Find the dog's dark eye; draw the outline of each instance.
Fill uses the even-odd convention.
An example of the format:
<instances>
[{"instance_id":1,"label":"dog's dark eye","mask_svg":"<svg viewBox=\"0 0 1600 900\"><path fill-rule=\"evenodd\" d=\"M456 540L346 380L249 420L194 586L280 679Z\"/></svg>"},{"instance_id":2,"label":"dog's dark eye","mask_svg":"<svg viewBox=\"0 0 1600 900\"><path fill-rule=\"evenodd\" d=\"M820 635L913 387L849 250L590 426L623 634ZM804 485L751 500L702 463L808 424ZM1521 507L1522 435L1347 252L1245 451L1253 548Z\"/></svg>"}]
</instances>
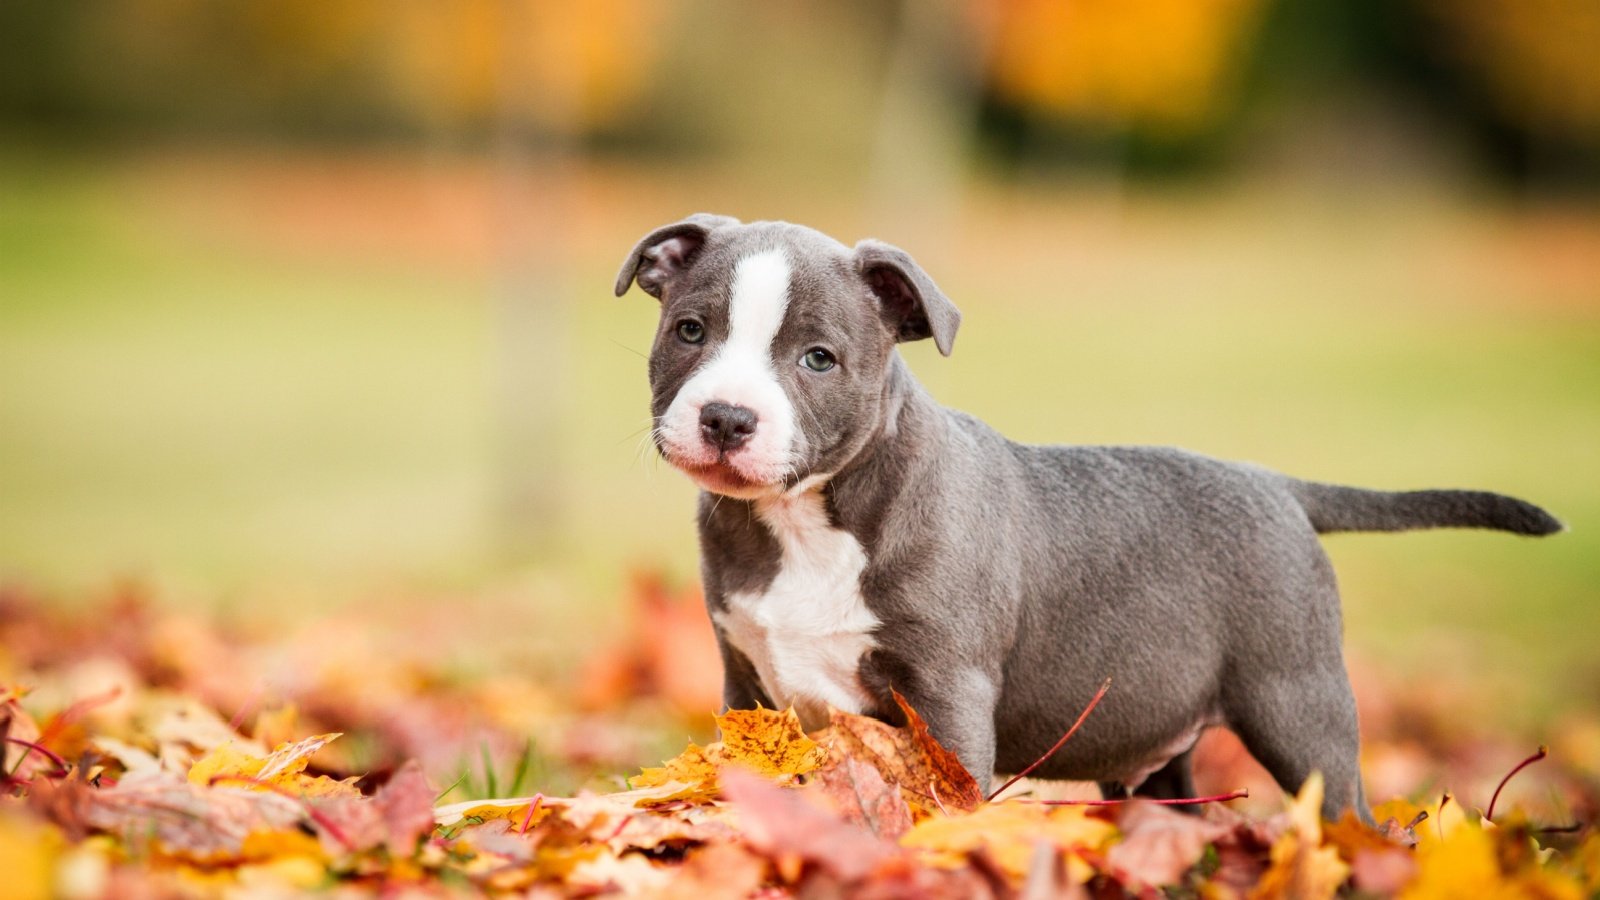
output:
<instances>
[{"instance_id":1,"label":"dog's dark eye","mask_svg":"<svg viewBox=\"0 0 1600 900\"><path fill-rule=\"evenodd\" d=\"M807 368L816 372L825 372L835 367L836 361L832 354L820 347L808 350L801 359L801 363Z\"/></svg>"},{"instance_id":2,"label":"dog's dark eye","mask_svg":"<svg viewBox=\"0 0 1600 900\"><path fill-rule=\"evenodd\" d=\"M676 327L676 333L683 342L691 344L698 344L704 341L705 333L704 325L696 321L687 319L678 323Z\"/></svg>"}]
</instances>

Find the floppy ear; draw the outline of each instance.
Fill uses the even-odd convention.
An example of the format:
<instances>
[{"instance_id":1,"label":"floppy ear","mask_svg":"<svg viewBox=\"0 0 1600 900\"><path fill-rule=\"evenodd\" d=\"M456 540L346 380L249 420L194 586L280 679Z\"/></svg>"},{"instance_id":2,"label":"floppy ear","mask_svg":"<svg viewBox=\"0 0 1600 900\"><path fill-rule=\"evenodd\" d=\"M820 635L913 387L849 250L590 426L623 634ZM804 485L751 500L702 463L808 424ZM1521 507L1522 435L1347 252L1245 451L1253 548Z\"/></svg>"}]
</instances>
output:
<instances>
[{"instance_id":1,"label":"floppy ear","mask_svg":"<svg viewBox=\"0 0 1600 900\"><path fill-rule=\"evenodd\" d=\"M615 285L616 296L623 296L636 279L640 288L659 300L665 284L691 264L701 249L709 233L717 228L740 224L735 218L698 212L678 222L657 228L638 242L623 263L618 273Z\"/></svg>"},{"instance_id":2,"label":"floppy ear","mask_svg":"<svg viewBox=\"0 0 1600 900\"><path fill-rule=\"evenodd\" d=\"M961 318L960 313L923 270L904 250L876 240L868 239L858 243L855 248L857 270L880 303L886 321L901 342L932 337L941 354L949 356Z\"/></svg>"}]
</instances>

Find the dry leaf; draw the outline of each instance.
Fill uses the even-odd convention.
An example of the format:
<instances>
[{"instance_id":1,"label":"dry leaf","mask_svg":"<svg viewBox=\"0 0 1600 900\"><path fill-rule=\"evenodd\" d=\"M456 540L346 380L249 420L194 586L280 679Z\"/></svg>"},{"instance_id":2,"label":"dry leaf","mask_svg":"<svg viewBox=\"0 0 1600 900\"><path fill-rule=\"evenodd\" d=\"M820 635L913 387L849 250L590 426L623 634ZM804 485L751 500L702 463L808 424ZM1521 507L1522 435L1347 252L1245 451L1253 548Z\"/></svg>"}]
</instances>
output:
<instances>
[{"instance_id":1,"label":"dry leaf","mask_svg":"<svg viewBox=\"0 0 1600 900\"><path fill-rule=\"evenodd\" d=\"M1135 801L1120 807L1115 820L1121 836L1106 853L1107 863L1118 877L1134 886L1155 887L1178 883L1184 874L1199 862L1207 846L1228 832L1225 826L1196 816L1183 814L1153 803Z\"/></svg>"},{"instance_id":2,"label":"dry leaf","mask_svg":"<svg viewBox=\"0 0 1600 900\"><path fill-rule=\"evenodd\" d=\"M792 708L782 711L762 709L729 711L716 719L723 740L703 747L692 744L680 755L658 767L647 767L629 781L635 789L657 789L640 797L639 805L659 804L679 800L708 801L719 793L718 769L727 765L737 765L775 779L809 773L827 761L827 752L805 734L797 715Z\"/></svg>"},{"instance_id":3,"label":"dry leaf","mask_svg":"<svg viewBox=\"0 0 1600 900\"><path fill-rule=\"evenodd\" d=\"M808 788L825 796L845 820L865 827L877 836L893 841L904 835L912 826L911 813L899 789L885 781L878 769L870 764L852 757L845 757L835 760L814 773Z\"/></svg>"},{"instance_id":4,"label":"dry leaf","mask_svg":"<svg viewBox=\"0 0 1600 900\"><path fill-rule=\"evenodd\" d=\"M1070 851L1085 850L1102 851L1114 836L1116 828L1102 819L1089 816L1082 807L1054 807L1013 801L985 805L967 815L930 817L916 824L900 841L902 846L919 851L930 864L953 867L965 865L968 853L980 849L986 850L1006 873L1019 882L1029 873L1036 842L1043 841L1067 853L1069 871L1075 883L1085 881L1094 874L1090 867Z\"/></svg>"},{"instance_id":5,"label":"dry leaf","mask_svg":"<svg viewBox=\"0 0 1600 900\"><path fill-rule=\"evenodd\" d=\"M897 728L876 719L830 710L830 723L824 738L835 758L854 757L871 763L887 781L900 787L904 797L917 817L975 809L983 800L981 789L952 753L938 744L922 721L909 706L905 706L909 724L907 728Z\"/></svg>"},{"instance_id":6,"label":"dry leaf","mask_svg":"<svg viewBox=\"0 0 1600 900\"><path fill-rule=\"evenodd\" d=\"M865 829L845 822L804 799L803 793L784 789L757 775L730 768L723 773L724 792L736 807L745 838L751 847L771 859L788 881L796 880L805 864L818 866L832 876L847 883L864 879L879 865L897 854L896 848Z\"/></svg>"},{"instance_id":7,"label":"dry leaf","mask_svg":"<svg viewBox=\"0 0 1600 900\"><path fill-rule=\"evenodd\" d=\"M1289 807L1291 826L1272 846L1271 865L1250 894L1251 900L1315 900L1333 897L1349 875L1349 867L1341 860L1337 849L1321 846L1321 823L1320 812L1323 796L1323 782L1320 773L1313 772Z\"/></svg>"}]
</instances>

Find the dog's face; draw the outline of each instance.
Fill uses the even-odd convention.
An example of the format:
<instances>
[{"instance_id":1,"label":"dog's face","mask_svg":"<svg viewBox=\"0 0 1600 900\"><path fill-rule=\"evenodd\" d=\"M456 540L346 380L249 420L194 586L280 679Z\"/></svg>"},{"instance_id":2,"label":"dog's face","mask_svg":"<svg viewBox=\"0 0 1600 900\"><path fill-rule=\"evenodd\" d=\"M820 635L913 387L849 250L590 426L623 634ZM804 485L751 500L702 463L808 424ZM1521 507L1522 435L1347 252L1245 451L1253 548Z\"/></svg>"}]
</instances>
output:
<instances>
[{"instance_id":1,"label":"dog's face","mask_svg":"<svg viewBox=\"0 0 1600 900\"><path fill-rule=\"evenodd\" d=\"M617 294L622 295L634 281L662 302L662 314L649 361L655 442L663 457L709 491L746 500L767 497L830 477L858 453L882 423L885 375L895 342L930 337L948 354L960 315L905 252L873 241L851 249L815 231L784 223L741 224L726 217L698 215L651 232L633 249L618 275Z\"/></svg>"}]
</instances>

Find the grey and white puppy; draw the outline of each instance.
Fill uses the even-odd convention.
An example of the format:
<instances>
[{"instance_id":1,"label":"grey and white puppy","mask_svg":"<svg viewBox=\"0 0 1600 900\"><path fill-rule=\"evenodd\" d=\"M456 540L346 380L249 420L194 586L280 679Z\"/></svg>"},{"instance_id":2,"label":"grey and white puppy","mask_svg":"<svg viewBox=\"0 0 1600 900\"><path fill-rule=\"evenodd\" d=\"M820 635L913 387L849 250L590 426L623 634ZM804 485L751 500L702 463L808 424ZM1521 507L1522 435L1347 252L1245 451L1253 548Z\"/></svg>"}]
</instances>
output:
<instances>
[{"instance_id":1,"label":"grey and white puppy","mask_svg":"<svg viewBox=\"0 0 1600 900\"><path fill-rule=\"evenodd\" d=\"M892 718L891 687L901 692L986 788L994 772L1017 772L1041 756L1074 720L1107 675L1115 686L1078 734L1037 773L1040 777L1097 781L1105 792L1192 797L1189 756L1202 729L1219 724L1232 728L1283 788L1294 791L1313 770L1326 776L1325 816L1350 808L1369 818L1358 769L1359 725L1341 651L1341 609L1333 572L1318 533L1474 526L1542 536L1562 529L1550 514L1518 499L1477 491L1379 492L1301 481L1263 468L1166 448L1030 446L1009 441L973 417L939 406L915 380L894 348L897 342L930 338L948 356L961 315L904 251L870 239L850 248L808 227L699 214L648 233L628 255L615 282L619 297L634 283L661 301L661 319L649 360L655 442L663 457L703 487L698 514L705 594L723 657L727 707L794 707L809 727L825 722L827 707Z\"/></svg>"}]
</instances>

